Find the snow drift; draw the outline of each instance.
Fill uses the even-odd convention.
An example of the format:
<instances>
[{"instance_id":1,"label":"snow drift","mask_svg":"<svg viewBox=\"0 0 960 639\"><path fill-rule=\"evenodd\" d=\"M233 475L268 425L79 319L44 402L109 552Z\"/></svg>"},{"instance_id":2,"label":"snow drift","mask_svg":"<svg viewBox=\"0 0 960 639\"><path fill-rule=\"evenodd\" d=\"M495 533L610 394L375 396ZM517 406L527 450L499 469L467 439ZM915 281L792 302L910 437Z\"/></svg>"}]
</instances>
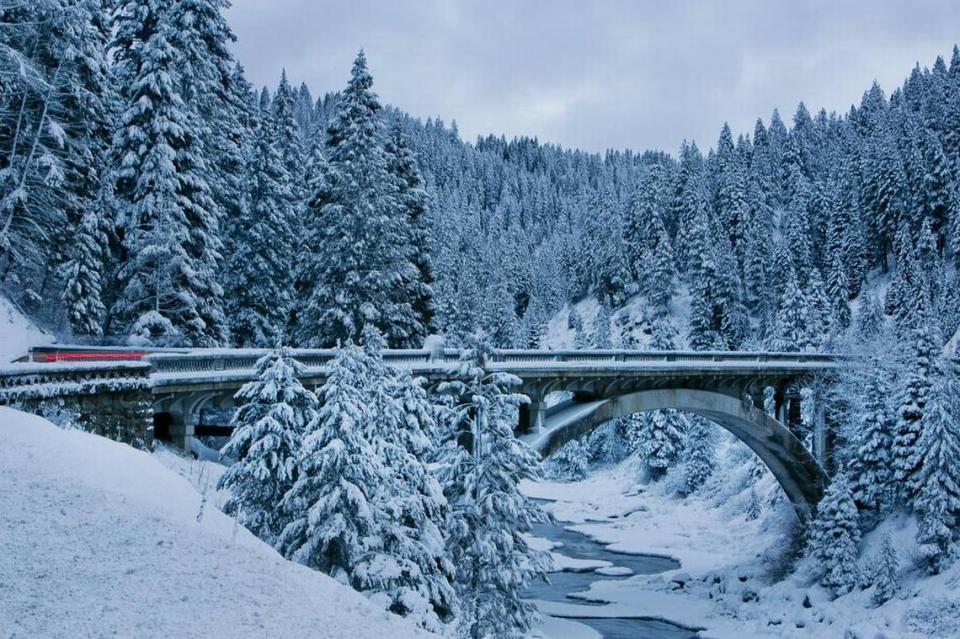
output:
<instances>
[{"instance_id":1,"label":"snow drift","mask_svg":"<svg viewBox=\"0 0 960 639\"><path fill-rule=\"evenodd\" d=\"M361 596L324 575L287 561L209 503L187 480L162 465L154 456L94 435L59 429L45 419L0 407L0 571L0 635L15 637L222 637L401 638L428 637L406 621L377 609Z\"/></svg>"}]
</instances>

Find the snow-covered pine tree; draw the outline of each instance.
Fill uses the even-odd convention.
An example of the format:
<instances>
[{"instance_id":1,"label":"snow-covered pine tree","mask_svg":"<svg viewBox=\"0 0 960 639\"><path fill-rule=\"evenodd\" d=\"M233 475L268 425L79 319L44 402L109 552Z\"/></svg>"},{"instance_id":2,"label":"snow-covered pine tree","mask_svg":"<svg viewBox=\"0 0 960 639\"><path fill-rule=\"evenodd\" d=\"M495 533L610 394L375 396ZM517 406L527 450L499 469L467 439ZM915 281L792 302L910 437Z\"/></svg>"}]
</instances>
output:
<instances>
[{"instance_id":1,"label":"snow-covered pine tree","mask_svg":"<svg viewBox=\"0 0 960 639\"><path fill-rule=\"evenodd\" d=\"M608 349L612 348L611 330L610 331L611 313L608 304L601 304L592 324L592 330L590 340L590 346L594 349Z\"/></svg>"},{"instance_id":2,"label":"snow-covered pine tree","mask_svg":"<svg viewBox=\"0 0 960 639\"><path fill-rule=\"evenodd\" d=\"M290 226L290 211L298 208L299 204L293 192L293 181L278 151L276 128L270 113L261 112L256 116L257 123L247 170L248 180L246 200L240 212L240 219L233 220L233 250L226 270L227 306L233 342L237 347L263 347L275 343L284 327L291 302L292 265L294 231Z\"/></svg>"},{"instance_id":3,"label":"snow-covered pine tree","mask_svg":"<svg viewBox=\"0 0 960 639\"><path fill-rule=\"evenodd\" d=\"M388 158L390 172L398 181L398 198L400 208L406 211L409 221L406 230L409 235L408 241L413 250L412 260L419 274L417 282L414 310L420 322L428 333L433 326L433 292L431 286L434 280L432 251L430 244L430 225L428 215L429 196L426 191L424 180L406 136L400 126L396 124L391 129L385 148Z\"/></svg>"},{"instance_id":4,"label":"snow-covered pine tree","mask_svg":"<svg viewBox=\"0 0 960 639\"><path fill-rule=\"evenodd\" d=\"M589 447L580 439L575 439L562 446L557 452L550 456L546 464L546 472L551 478L563 480L578 481L586 478L589 472Z\"/></svg>"},{"instance_id":5,"label":"snow-covered pine tree","mask_svg":"<svg viewBox=\"0 0 960 639\"><path fill-rule=\"evenodd\" d=\"M796 269L791 265L787 265L785 285L780 298L771 334L768 338L767 343L768 348L775 351L794 352L806 350L810 346L808 326L808 303L799 284Z\"/></svg>"},{"instance_id":6,"label":"snow-covered pine tree","mask_svg":"<svg viewBox=\"0 0 960 639\"><path fill-rule=\"evenodd\" d=\"M909 504L917 493L917 474L920 469L918 443L922 430L921 423L935 374L936 359L940 346L936 331L927 321L920 319L912 331L912 352L907 370L896 393L897 412L892 449L892 463L897 494L902 503Z\"/></svg>"},{"instance_id":7,"label":"snow-covered pine tree","mask_svg":"<svg viewBox=\"0 0 960 639\"><path fill-rule=\"evenodd\" d=\"M340 97L337 111L327 129L327 160L329 168L325 187L318 194L311 194L307 214L308 234L314 244L303 252L303 269L315 275L315 281L306 283L309 294L298 314L297 336L300 343L312 346L330 345L338 340L357 339L363 326L368 324L378 327L392 346L413 346L422 341L427 329L414 308L423 288L411 241L410 216L398 198L398 183L390 174L380 114L381 106L371 89L372 81L364 55L361 51L355 60L348 85Z\"/></svg>"},{"instance_id":8,"label":"snow-covered pine tree","mask_svg":"<svg viewBox=\"0 0 960 639\"><path fill-rule=\"evenodd\" d=\"M457 636L472 639L495 637L507 639L522 637L538 617L535 606L520 596L531 580L542 577L547 566L547 555L530 548L524 537L534 523L545 520L545 513L519 491L519 481L536 477L538 466L536 454L513 435L516 408L526 399L510 391L520 382L517 377L504 373L492 373L485 370L494 352L481 336L475 336L460 360L459 381L444 384L442 389L465 402L457 407L453 437L464 431L471 432L471 450L457 447L447 449L449 454L440 476L452 511L448 528L451 559L456 567L456 583L460 607Z\"/></svg>"},{"instance_id":9,"label":"snow-covered pine tree","mask_svg":"<svg viewBox=\"0 0 960 639\"><path fill-rule=\"evenodd\" d=\"M303 375L303 367L286 348L279 348L259 358L255 366L256 379L244 385L236 395L239 405L231 422L233 429L229 442L220 450L222 455L236 460L219 479L218 488L230 490L231 496L225 505L225 511L267 543L275 544L289 519L279 506L284 496L297 479L297 462L303 437L317 415L318 401L314 393L303 387L298 378Z\"/></svg>"},{"instance_id":10,"label":"snow-covered pine tree","mask_svg":"<svg viewBox=\"0 0 960 639\"><path fill-rule=\"evenodd\" d=\"M883 537L882 546L873 569L874 592L871 596L871 600L875 606L880 606L894 597L900 589L899 574L899 561L889 533Z\"/></svg>"},{"instance_id":11,"label":"snow-covered pine tree","mask_svg":"<svg viewBox=\"0 0 960 639\"><path fill-rule=\"evenodd\" d=\"M208 168L203 156L201 123L179 93L189 81L181 76L184 52L176 47L186 35L175 30L183 6L126 1L119 3L114 24L114 46L121 77L126 83L122 92L125 109L113 142L112 156L118 163L113 184L123 241L119 277L122 290L111 311L111 330L145 342L183 341L195 345L214 345L226 342L226 324L221 305L222 290L216 278L221 248L217 213L206 180Z\"/></svg>"},{"instance_id":12,"label":"snow-covered pine tree","mask_svg":"<svg viewBox=\"0 0 960 639\"><path fill-rule=\"evenodd\" d=\"M892 462L893 422L890 406L891 385L887 373L879 360L875 358L863 372L863 383L856 393L860 403L853 426L852 445L855 451L850 457L848 468L853 496L857 504L878 514L889 506L894 487Z\"/></svg>"},{"instance_id":13,"label":"snow-covered pine tree","mask_svg":"<svg viewBox=\"0 0 960 639\"><path fill-rule=\"evenodd\" d=\"M918 466L915 483L916 497L912 506L920 518L917 539L930 571L935 574L947 567L956 556L957 523L960 519L960 381L957 377L957 365L950 356L941 359L935 382L930 391L920 422L921 435L916 445Z\"/></svg>"},{"instance_id":14,"label":"snow-covered pine tree","mask_svg":"<svg viewBox=\"0 0 960 639\"><path fill-rule=\"evenodd\" d=\"M390 558L383 553L382 518L377 499L388 480L388 472L367 436L369 373L367 357L361 348L351 344L338 349L326 381L319 393L321 408L302 443L296 482L283 498L282 507L290 521L282 533L278 547L288 558L328 574L362 592L370 588L360 577L358 571L374 571Z\"/></svg>"},{"instance_id":15,"label":"snow-covered pine tree","mask_svg":"<svg viewBox=\"0 0 960 639\"><path fill-rule=\"evenodd\" d=\"M63 199L62 204L67 222L53 234L65 260L61 266L64 285L61 297L74 335L101 335L106 313L103 297L107 266L107 246L106 191L104 187L105 164L116 114L117 98L107 56L110 35L104 3L100 0L75 0L64 4L61 51L60 74L64 81L59 112L68 134L65 139Z\"/></svg>"},{"instance_id":16,"label":"snow-covered pine tree","mask_svg":"<svg viewBox=\"0 0 960 639\"><path fill-rule=\"evenodd\" d=\"M660 478L677 459L684 445L687 428L687 418L681 413L674 410L660 410L631 416L631 433L632 447L644 461L653 479ZM666 318L654 320L652 332L651 348L655 350L676 350L672 327Z\"/></svg>"},{"instance_id":17,"label":"snow-covered pine tree","mask_svg":"<svg viewBox=\"0 0 960 639\"><path fill-rule=\"evenodd\" d=\"M859 517L846 474L841 471L834 476L817 508L817 515L810 524L808 534L808 552L815 562L821 584L837 596L849 593L858 583L857 555L860 538Z\"/></svg>"},{"instance_id":18,"label":"snow-covered pine tree","mask_svg":"<svg viewBox=\"0 0 960 639\"><path fill-rule=\"evenodd\" d=\"M883 329L884 323L884 319L883 310L875 295L867 293L862 300L857 312L856 319L856 333L858 338L862 341L869 341L879 336Z\"/></svg>"},{"instance_id":19,"label":"snow-covered pine tree","mask_svg":"<svg viewBox=\"0 0 960 639\"><path fill-rule=\"evenodd\" d=\"M420 379L414 379L407 373L394 373L382 361L383 338L375 328L365 327L363 334L368 372L366 436L378 455L386 474L386 481L374 499L380 518L383 557L377 562L358 566L355 575L367 589L379 591L370 598L392 612L415 620L418 625L434 632L441 632L454 613L456 606L453 579L454 568L448 557L443 532L448 514L447 503L437 479L427 468L427 462L436 456L433 437L437 437L436 408L430 404Z\"/></svg>"},{"instance_id":20,"label":"snow-covered pine tree","mask_svg":"<svg viewBox=\"0 0 960 639\"><path fill-rule=\"evenodd\" d=\"M702 486L714 471L716 460L716 440L715 427L707 420L698 416L693 416L689 421L684 452L683 481L682 494L689 495L693 493Z\"/></svg>"}]
</instances>

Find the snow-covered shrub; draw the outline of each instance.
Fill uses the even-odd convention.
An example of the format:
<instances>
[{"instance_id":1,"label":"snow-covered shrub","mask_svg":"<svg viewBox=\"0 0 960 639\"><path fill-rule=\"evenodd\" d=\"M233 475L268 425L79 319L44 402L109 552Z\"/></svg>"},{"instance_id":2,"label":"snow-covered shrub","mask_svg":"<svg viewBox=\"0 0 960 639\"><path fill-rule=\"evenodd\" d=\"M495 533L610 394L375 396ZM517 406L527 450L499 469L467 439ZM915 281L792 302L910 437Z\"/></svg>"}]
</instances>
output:
<instances>
[{"instance_id":1,"label":"snow-covered shrub","mask_svg":"<svg viewBox=\"0 0 960 639\"><path fill-rule=\"evenodd\" d=\"M632 448L645 463L652 479L659 479L676 460L683 448L687 427L687 419L683 414L673 410L659 410L630 416L628 430Z\"/></svg>"},{"instance_id":2,"label":"snow-covered shrub","mask_svg":"<svg viewBox=\"0 0 960 639\"><path fill-rule=\"evenodd\" d=\"M589 436L586 443L589 450L590 463L596 465L618 463L626 458L629 454L628 430L630 417L624 417L611 420L595 429Z\"/></svg>"},{"instance_id":3,"label":"snow-covered shrub","mask_svg":"<svg viewBox=\"0 0 960 639\"><path fill-rule=\"evenodd\" d=\"M545 465L545 471L547 476L553 479L577 481L587 477L589 470L589 450L586 444L579 439L575 439L562 447L548 459Z\"/></svg>"}]
</instances>

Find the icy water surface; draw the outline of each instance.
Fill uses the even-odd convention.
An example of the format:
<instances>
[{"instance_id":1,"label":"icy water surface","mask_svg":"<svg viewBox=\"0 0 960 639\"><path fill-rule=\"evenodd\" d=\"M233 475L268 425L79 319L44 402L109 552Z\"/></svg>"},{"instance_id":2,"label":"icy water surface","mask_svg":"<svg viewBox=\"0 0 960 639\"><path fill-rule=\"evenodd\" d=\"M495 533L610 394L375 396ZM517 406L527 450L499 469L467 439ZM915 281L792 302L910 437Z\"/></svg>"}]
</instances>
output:
<instances>
[{"instance_id":1,"label":"icy water surface","mask_svg":"<svg viewBox=\"0 0 960 639\"><path fill-rule=\"evenodd\" d=\"M601 575L590 570L585 572L555 572L550 574L551 584L539 582L532 585L527 594L530 598L550 601L581 604L582 609L575 616L577 622L590 626L606 639L695 639L697 634L667 622L645 619L592 617L605 602L592 602L568 596L588 589L591 583L600 580L620 580L630 578ZM562 524L540 524L534 527L533 535L564 544L555 551L576 559L606 560L615 565L629 568L636 574L652 574L680 567L675 560L661 557L614 552L587 536L564 528Z\"/></svg>"}]
</instances>

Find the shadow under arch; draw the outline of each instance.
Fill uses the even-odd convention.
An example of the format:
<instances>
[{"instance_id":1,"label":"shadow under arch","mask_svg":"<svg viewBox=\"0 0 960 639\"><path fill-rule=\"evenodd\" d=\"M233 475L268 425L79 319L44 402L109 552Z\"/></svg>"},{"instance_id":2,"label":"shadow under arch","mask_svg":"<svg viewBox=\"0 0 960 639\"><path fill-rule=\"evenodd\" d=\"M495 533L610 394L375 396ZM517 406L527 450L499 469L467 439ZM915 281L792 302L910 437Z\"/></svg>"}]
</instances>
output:
<instances>
[{"instance_id":1,"label":"shadow under arch","mask_svg":"<svg viewBox=\"0 0 960 639\"><path fill-rule=\"evenodd\" d=\"M574 420L551 428L547 418L547 429L531 442L531 446L545 459L566 443L595 429L602 424L612 419L636 413L665 409L673 409L702 416L718 424L743 442L757 454L775 477L794 506L801 520L806 520L822 497L829 478L815 458L785 426L751 404L722 393L693 389L656 389L634 392L596 402L595 408Z\"/></svg>"}]
</instances>

